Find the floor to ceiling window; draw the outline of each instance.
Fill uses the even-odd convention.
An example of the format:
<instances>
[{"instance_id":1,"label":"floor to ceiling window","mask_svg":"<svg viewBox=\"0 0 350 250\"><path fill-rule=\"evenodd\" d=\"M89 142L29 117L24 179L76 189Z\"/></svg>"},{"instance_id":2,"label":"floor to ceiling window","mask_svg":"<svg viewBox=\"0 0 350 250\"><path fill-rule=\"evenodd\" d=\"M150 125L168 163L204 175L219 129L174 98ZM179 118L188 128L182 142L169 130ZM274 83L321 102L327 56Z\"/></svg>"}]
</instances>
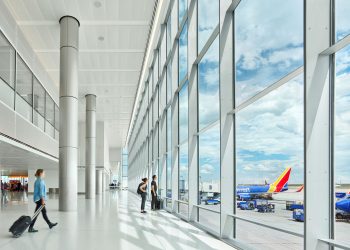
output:
<instances>
[{"instance_id":1,"label":"floor to ceiling window","mask_svg":"<svg viewBox=\"0 0 350 250\"><path fill-rule=\"evenodd\" d=\"M285 77L296 72L303 64L303 1L288 0L283 2L276 0L265 1L253 0L242 0L234 12L235 28L235 90L235 148L236 198L238 202L244 202L252 208L261 208L270 211L268 215L239 207L236 211L237 215L257 220L262 223L294 232L303 233L303 223L285 219L293 217L293 211L286 209L286 204L291 201L302 206L304 199L303 191L304 177L303 84L303 77L300 73L290 80ZM256 225L240 221L236 222L236 238L240 241L248 243L259 241L264 246L288 242L293 245L294 249L302 249L303 245L302 238L286 234L275 235L273 230L267 231L263 234L256 234L248 240L250 230L258 230ZM265 94L255 95L266 89ZM278 8L277 12L272 10Z\"/></svg>"},{"instance_id":2,"label":"floor to ceiling window","mask_svg":"<svg viewBox=\"0 0 350 250\"><path fill-rule=\"evenodd\" d=\"M188 215L188 187L189 189L188 182L188 121L189 117L188 108L188 84L187 82L182 88L179 93L179 127L179 173L178 184L179 200L184 202L179 202L178 206L178 210L180 214Z\"/></svg>"},{"instance_id":3,"label":"floor to ceiling window","mask_svg":"<svg viewBox=\"0 0 350 250\"><path fill-rule=\"evenodd\" d=\"M137 139L136 148L143 147L147 150L155 150L152 145L142 143L153 138L155 133L167 140L164 152L153 156L153 163L164 153L164 169L159 168L166 178L163 197L169 211L219 237L228 236L244 246L262 249L304 249L312 237L318 237L318 243L325 239L332 238L336 241L350 243L348 238L350 206L350 174L349 161L350 121L349 117L350 97L350 38L350 20L348 16L350 9L350 0L324 0L322 8L305 8L313 1L293 0L251 0L231 1L209 0L176 0L170 2L161 23L161 33L152 50L154 58L160 50L160 60L152 58L147 66L147 78L151 85L146 103L149 114L148 130ZM330 183L321 183L323 190L327 187L330 192L318 192L311 188L310 177L321 164L315 164L310 148L315 152L319 152L322 146L308 143L313 112L319 116L330 114L329 124L323 124L329 132L329 141L325 141L325 135L321 135L323 143L330 147L329 173L322 173ZM319 197L324 219L322 234L329 229L327 236L313 236L307 229L311 223L305 223L310 200L310 189ZM314 19L320 18L316 12L328 9L330 22L329 44L316 53L315 58L307 58L318 46L310 44L310 38L318 37L324 31ZM317 68L312 77L327 77L320 100L328 100L327 105L313 105L318 93L308 93L313 80L307 73L313 67ZM166 90L155 86L161 77L166 83ZM326 198L335 204L323 204ZM164 46L164 36L166 36L166 54ZM139 116L148 111L141 109ZM158 69L152 64L157 60ZM130 167L136 169L141 166L134 165ZM332 241L323 244L333 245ZM327 18L326 12L321 18ZM162 125L166 131L162 132Z\"/></svg>"},{"instance_id":4,"label":"floor to ceiling window","mask_svg":"<svg viewBox=\"0 0 350 250\"><path fill-rule=\"evenodd\" d=\"M349 165L350 159L350 78L350 47L349 45L336 53L335 54L335 70L334 93L334 172L335 206L334 216L335 214L334 239L350 243L349 237L348 236L349 224L347 220L350 219L350 195L349 191L350 187L350 169ZM344 38L350 34L350 21L348 17L348 11L350 11L350 2L342 0L335 0L335 41L337 42Z\"/></svg>"}]
</instances>

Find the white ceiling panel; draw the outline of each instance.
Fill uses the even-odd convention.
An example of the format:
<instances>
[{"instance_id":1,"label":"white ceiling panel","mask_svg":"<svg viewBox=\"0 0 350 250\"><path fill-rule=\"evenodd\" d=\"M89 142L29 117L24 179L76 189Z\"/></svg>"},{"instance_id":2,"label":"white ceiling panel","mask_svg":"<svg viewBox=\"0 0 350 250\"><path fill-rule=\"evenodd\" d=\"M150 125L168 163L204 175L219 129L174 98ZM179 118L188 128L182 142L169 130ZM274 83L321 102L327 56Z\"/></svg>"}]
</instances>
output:
<instances>
[{"instance_id":1,"label":"white ceiling panel","mask_svg":"<svg viewBox=\"0 0 350 250\"><path fill-rule=\"evenodd\" d=\"M59 86L59 19L65 15L71 15L77 18L81 24L79 32L79 120L85 120L85 94L97 94L97 119L105 122L110 126L112 147L120 147L124 145L130 120L146 46L155 0L56 0L52 1L46 0L4 0L5 4L16 20L26 39L36 53L41 63L53 81Z\"/></svg>"}]
</instances>

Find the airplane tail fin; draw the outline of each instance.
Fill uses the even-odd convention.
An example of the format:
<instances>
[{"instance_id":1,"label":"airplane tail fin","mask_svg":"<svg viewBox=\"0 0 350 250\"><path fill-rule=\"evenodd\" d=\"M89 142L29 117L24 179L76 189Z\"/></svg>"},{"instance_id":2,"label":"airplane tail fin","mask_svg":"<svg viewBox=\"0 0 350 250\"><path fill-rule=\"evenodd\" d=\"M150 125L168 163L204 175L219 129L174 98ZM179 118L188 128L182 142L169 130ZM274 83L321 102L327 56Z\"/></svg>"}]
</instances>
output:
<instances>
[{"instance_id":1,"label":"airplane tail fin","mask_svg":"<svg viewBox=\"0 0 350 250\"><path fill-rule=\"evenodd\" d=\"M290 175L291 171L291 167L287 167L284 171L277 179L274 183L270 184L270 187L268 192L279 192L285 187L288 182Z\"/></svg>"},{"instance_id":2,"label":"airplane tail fin","mask_svg":"<svg viewBox=\"0 0 350 250\"><path fill-rule=\"evenodd\" d=\"M304 189L304 185L300 186L296 192L300 192Z\"/></svg>"}]
</instances>

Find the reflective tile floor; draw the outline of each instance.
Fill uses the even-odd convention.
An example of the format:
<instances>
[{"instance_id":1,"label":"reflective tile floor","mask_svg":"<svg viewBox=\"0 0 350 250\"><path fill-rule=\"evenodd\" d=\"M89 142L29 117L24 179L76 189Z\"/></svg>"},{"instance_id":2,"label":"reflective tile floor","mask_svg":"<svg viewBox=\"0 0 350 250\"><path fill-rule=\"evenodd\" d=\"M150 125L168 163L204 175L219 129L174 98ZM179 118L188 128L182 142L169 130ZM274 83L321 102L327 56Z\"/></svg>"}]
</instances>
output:
<instances>
[{"instance_id":1,"label":"reflective tile floor","mask_svg":"<svg viewBox=\"0 0 350 250\"><path fill-rule=\"evenodd\" d=\"M6 199L2 200L0 211L0 249L13 250L90 250L118 249L125 250L129 249L136 250L140 249L145 250L151 249L156 250L164 249L168 250L197 249L206 250L217 249L224 250L233 248L191 225L164 211L154 212L150 211L146 214L139 214L139 208L140 202L137 196L127 191L111 191L99 196L94 200L85 200L83 196L79 196L78 205L78 212L58 212L58 202L57 197L50 197L47 203L48 215L51 221L60 223L57 227L51 230L46 225L40 214L35 227L39 232L34 234L24 233L21 238L15 239L9 234L8 229L15 220L23 214L28 215L33 214L34 206L31 195L27 198L24 194L12 194Z\"/></svg>"}]
</instances>

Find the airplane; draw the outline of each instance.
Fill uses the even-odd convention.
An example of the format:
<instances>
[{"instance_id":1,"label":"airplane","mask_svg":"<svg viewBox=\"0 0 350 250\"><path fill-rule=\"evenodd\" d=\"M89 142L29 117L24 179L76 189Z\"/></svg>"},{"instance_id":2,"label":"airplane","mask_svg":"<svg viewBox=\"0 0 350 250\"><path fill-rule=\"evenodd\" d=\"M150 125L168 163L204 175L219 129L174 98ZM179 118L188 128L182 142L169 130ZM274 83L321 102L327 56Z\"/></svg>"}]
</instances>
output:
<instances>
[{"instance_id":1,"label":"airplane","mask_svg":"<svg viewBox=\"0 0 350 250\"><path fill-rule=\"evenodd\" d=\"M276 180L276 181L271 184L267 184L265 180L265 185L238 185L236 189L237 200L241 200L264 199L272 199L272 194L288 191L288 183L291 171L291 167L287 167L284 171ZM206 205L216 205L221 203L220 198L220 194L219 196L205 199L204 201ZM300 192L304 189L304 185L300 186L295 192Z\"/></svg>"},{"instance_id":2,"label":"airplane","mask_svg":"<svg viewBox=\"0 0 350 250\"><path fill-rule=\"evenodd\" d=\"M267 184L265 180L265 185L238 185L236 189L236 194L238 199L241 200L248 200L261 198L268 199L272 199L272 194L288 191L288 183L291 171L291 167L287 167L283 172L276 180L276 181L271 184ZM295 192L300 192L303 190L304 186L303 185Z\"/></svg>"}]
</instances>

